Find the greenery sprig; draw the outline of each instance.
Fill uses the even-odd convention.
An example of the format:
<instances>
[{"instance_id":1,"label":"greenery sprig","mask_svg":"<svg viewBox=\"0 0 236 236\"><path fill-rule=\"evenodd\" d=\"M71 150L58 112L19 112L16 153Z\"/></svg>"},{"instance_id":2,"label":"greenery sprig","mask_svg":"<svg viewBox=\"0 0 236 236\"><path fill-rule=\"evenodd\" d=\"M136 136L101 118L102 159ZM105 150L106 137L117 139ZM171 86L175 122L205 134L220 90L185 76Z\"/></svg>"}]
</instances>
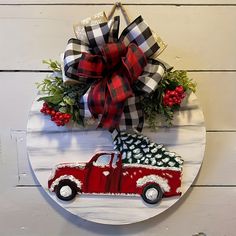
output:
<instances>
[{"instance_id":1,"label":"greenery sprig","mask_svg":"<svg viewBox=\"0 0 236 236\"><path fill-rule=\"evenodd\" d=\"M90 85L88 84L75 84L71 85L63 82L61 68L59 62L50 60L44 60L43 63L48 64L49 68L54 72L45 78L41 83L37 83L37 87L42 95L37 101L43 101L49 105L53 109L62 113L71 114L73 120L79 124L83 124L83 120L79 113L80 107L80 102L79 104L80 99L83 95L88 89Z\"/></svg>"},{"instance_id":2,"label":"greenery sprig","mask_svg":"<svg viewBox=\"0 0 236 236\"><path fill-rule=\"evenodd\" d=\"M149 126L150 127L156 129L160 121L164 120L166 126L171 126L174 115L174 112L180 109L180 104L185 96L185 95L196 91L196 83L191 80L193 79L188 78L186 71L180 70L173 71L167 71L164 75L163 79L161 80L157 89L152 93L146 97L142 100L142 106L144 110L146 120ZM180 98L180 102L176 101L176 104L173 100L168 102L167 94L169 93L178 94L179 90L182 97ZM173 94L172 98L176 97Z\"/></svg>"}]
</instances>

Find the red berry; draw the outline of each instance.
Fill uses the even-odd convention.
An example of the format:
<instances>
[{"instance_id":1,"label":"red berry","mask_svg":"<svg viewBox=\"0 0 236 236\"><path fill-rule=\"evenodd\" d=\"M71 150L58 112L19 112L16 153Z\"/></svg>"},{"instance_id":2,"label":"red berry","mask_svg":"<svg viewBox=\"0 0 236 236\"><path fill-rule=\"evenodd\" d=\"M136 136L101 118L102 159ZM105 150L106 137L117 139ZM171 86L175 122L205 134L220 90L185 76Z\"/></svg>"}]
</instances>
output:
<instances>
[{"instance_id":1,"label":"red berry","mask_svg":"<svg viewBox=\"0 0 236 236\"><path fill-rule=\"evenodd\" d=\"M51 114L51 110L50 109L46 109L46 114L49 114L47 115Z\"/></svg>"},{"instance_id":2,"label":"red berry","mask_svg":"<svg viewBox=\"0 0 236 236\"><path fill-rule=\"evenodd\" d=\"M57 125L61 125L61 121L59 120L55 120L55 122Z\"/></svg>"},{"instance_id":3,"label":"red berry","mask_svg":"<svg viewBox=\"0 0 236 236\"><path fill-rule=\"evenodd\" d=\"M176 92L180 94L182 94L184 91L183 86L179 85L181 86L177 86L175 89Z\"/></svg>"},{"instance_id":4,"label":"red berry","mask_svg":"<svg viewBox=\"0 0 236 236\"><path fill-rule=\"evenodd\" d=\"M69 122L69 119L65 119L64 122L65 124Z\"/></svg>"},{"instance_id":5,"label":"red berry","mask_svg":"<svg viewBox=\"0 0 236 236\"><path fill-rule=\"evenodd\" d=\"M170 94L165 94L164 96L165 98L169 98L170 96Z\"/></svg>"},{"instance_id":6,"label":"red berry","mask_svg":"<svg viewBox=\"0 0 236 236\"><path fill-rule=\"evenodd\" d=\"M70 119L71 117L71 115L67 113L66 112L65 117L66 119Z\"/></svg>"}]
</instances>

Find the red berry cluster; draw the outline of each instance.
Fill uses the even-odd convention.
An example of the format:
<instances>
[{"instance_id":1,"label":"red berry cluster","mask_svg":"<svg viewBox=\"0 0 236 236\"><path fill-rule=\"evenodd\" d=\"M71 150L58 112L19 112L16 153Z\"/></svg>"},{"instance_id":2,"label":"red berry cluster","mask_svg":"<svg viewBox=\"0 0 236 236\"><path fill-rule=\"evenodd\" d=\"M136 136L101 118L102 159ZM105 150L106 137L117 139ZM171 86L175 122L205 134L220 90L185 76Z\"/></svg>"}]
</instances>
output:
<instances>
[{"instance_id":1,"label":"red berry cluster","mask_svg":"<svg viewBox=\"0 0 236 236\"><path fill-rule=\"evenodd\" d=\"M185 95L183 86L179 85L181 86L177 86L174 90L166 90L163 98L163 102L164 106L167 106L172 107L174 105L180 105L182 101L186 94Z\"/></svg>"},{"instance_id":2,"label":"red berry cluster","mask_svg":"<svg viewBox=\"0 0 236 236\"><path fill-rule=\"evenodd\" d=\"M58 126L63 126L67 123L68 123L71 118L71 115L67 113L63 113L55 111L52 107L48 107L50 106L45 102L44 102L43 106L40 111L41 112L45 114L45 115L49 115L51 116L51 120Z\"/></svg>"}]
</instances>

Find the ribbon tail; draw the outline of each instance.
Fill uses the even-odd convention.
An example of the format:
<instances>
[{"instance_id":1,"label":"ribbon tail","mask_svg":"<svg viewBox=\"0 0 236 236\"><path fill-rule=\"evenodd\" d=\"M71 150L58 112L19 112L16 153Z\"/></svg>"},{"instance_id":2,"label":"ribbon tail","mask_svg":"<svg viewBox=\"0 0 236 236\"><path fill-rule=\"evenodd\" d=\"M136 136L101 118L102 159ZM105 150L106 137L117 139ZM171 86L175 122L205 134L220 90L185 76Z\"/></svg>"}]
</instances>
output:
<instances>
[{"instance_id":1,"label":"ribbon tail","mask_svg":"<svg viewBox=\"0 0 236 236\"><path fill-rule=\"evenodd\" d=\"M124 98L120 101L116 99L113 99L109 90L108 81L107 83L108 78L107 78L92 86L92 87L89 93L88 100L88 106L91 113L95 118L98 118L98 114L101 114L101 119L99 124L98 127L105 128L112 130L118 127L119 127L120 120L123 112L125 102ZM128 94L124 94L125 97Z\"/></svg>"},{"instance_id":2,"label":"ribbon tail","mask_svg":"<svg viewBox=\"0 0 236 236\"><path fill-rule=\"evenodd\" d=\"M98 126L99 127L109 129L109 131L113 131L115 129L119 128L119 126L120 122L124 107L124 102L113 102L110 96L109 95L106 99L106 100L102 117Z\"/></svg>"},{"instance_id":3,"label":"ribbon tail","mask_svg":"<svg viewBox=\"0 0 236 236\"><path fill-rule=\"evenodd\" d=\"M120 120L119 129L122 130L136 130L140 132L142 131L144 124L144 114L143 109L141 105L141 101L142 97L140 96L135 96L128 98L124 105L124 107L122 115Z\"/></svg>"}]
</instances>

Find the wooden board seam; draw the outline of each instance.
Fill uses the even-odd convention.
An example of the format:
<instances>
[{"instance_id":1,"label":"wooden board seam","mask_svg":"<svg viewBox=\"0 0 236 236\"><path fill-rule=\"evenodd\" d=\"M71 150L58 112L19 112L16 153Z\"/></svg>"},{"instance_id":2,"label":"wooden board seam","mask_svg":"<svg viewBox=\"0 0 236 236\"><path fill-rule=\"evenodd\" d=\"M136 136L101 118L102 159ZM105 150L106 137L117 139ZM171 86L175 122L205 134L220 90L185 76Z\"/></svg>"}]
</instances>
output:
<instances>
[{"instance_id":1,"label":"wooden board seam","mask_svg":"<svg viewBox=\"0 0 236 236\"><path fill-rule=\"evenodd\" d=\"M17 69L15 70L11 69L9 70L5 69L7 70L2 69L1 71L0 69L0 73L15 73L13 72L22 73L51 73L54 71L50 70L36 70L30 69L32 70L24 69ZM192 72L197 73L227 73L236 72L236 69L228 69L230 70L224 69L225 70L220 69L204 70L205 69L201 70L202 69L195 70L187 69L189 70L184 70L190 73Z\"/></svg>"},{"instance_id":2,"label":"wooden board seam","mask_svg":"<svg viewBox=\"0 0 236 236\"><path fill-rule=\"evenodd\" d=\"M217 129L212 130L210 129L206 129L206 133L236 133L236 130L234 129L227 130L223 129L215 130ZM25 131L26 133L26 130L19 130L23 132Z\"/></svg>"},{"instance_id":3,"label":"wooden board seam","mask_svg":"<svg viewBox=\"0 0 236 236\"><path fill-rule=\"evenodd\" d=\"M219 7L235 7L236 5L236 4L232 3L227 4L219 3L220 4L214 3L210 4L210 3L205 4L201 3L192 3L194 4L186 3L181 3L183 4L175 3L125 3L122 5L129 6L167 6L186 7L190 6L199 7L212 7L210 6ZM115 4L113 3L0 3L0 6L100 6L102 5L107 6L111 6Z\"/></svg>"},{"instance_id":4,"label":"wooden board seam","mask_svg":"<svg viewBox=\"0 0 236 236\"><path fill-rule=\"evenodd\" d=\"M209 130L211 129L205 131L208 133L232 133L236 132L236 130L235 129L227 130L222 130L224 129L220 130Z\"/></svg>"}]
</instances>

